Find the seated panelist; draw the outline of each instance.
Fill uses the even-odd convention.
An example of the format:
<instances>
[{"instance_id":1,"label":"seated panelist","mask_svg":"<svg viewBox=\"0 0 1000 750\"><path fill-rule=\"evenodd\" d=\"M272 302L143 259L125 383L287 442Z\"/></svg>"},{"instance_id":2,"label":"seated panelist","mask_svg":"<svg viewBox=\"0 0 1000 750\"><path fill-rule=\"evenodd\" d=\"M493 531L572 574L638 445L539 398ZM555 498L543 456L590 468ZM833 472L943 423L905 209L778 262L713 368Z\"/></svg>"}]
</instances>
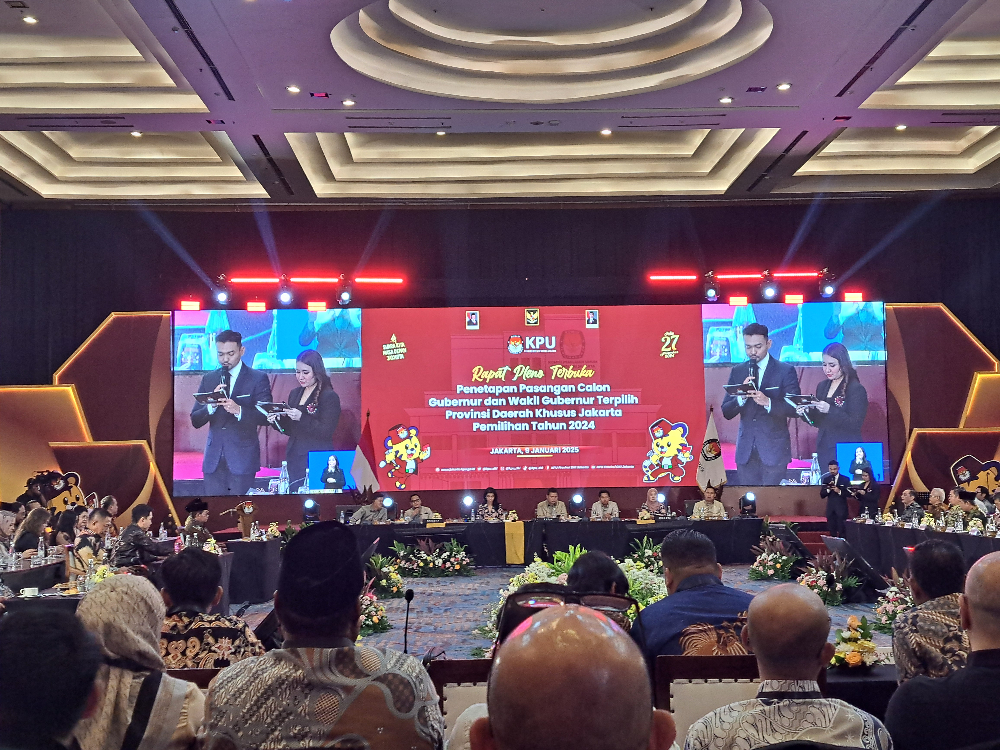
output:
<instances>
[{"instance_id":1,"label":"seated panelist","mask_svg":"<svg viewBox=\"0 0 1000 750\"><path fill-rule=\"evenodd\" d=\"M430 520L436 514L429 508L422 505L422 501L418 493L413 493L410 497L410 508L403 512L403 520L410 523L416 523Z\"/></svg>"},{"instance_id":2,"label":"seated panelist","mask_svg":"<svg viewBox=\"0 0 1000 750\"><path fill-rule=\"evenodd\" d=\"M720 492L709 483L703 491L703 500L696 503L693 508L691 518L701 520L723 520L726 514L725 509L721 501L718 497Z\"/></svg>"},{"instance_id":3,"label":"seated panelist","mask_svg":"<svg viewBox=\"0 0 1000 750\"><path fill-rule=\"evenodd\" d=\"M557 490L553 488L547 489L546 498L537 505L535 517L538 519L564 519L568 517L567 509L564 502L559 499Z\"/></svg>"},{"instance_id":4,"label":"seated panelist","mask_svg":"<svg viewBox=\"0 0 1000 750\"><path fill-rule=\"evenodd\" d=\"M611 500L610 491L602 489L599 493L599 499L594 504L591 509L590 520L595 521L602 521L615 519L619 519L619 509L616 503Z\"/></svg>"},{"instance_id":5,"label":"seated panelist","mask_svg":"<svg viewBox=\"0 0 1000 750\"><path fill-rule=\"evenodd\" d=\"M360 507L352 514L350 521L351 525L382 523L386 523L388 519L387 511L383 504L383 494L379 492L373 496L371 504Z\"/></svg>"},{"instance_id":6,"label":"seated panelist","mask_svg":"<svg viewBox=\"0 0 1000 750\"><path fill-rule=\"evenodd\" d=\"M639 509L638 516L639 520L650 520L669 517L669 512L664 502L660 501L660 495L659 490L655 487L650 487L647 491L646 499L643 504Z\"/></svg>"}]
</instances>

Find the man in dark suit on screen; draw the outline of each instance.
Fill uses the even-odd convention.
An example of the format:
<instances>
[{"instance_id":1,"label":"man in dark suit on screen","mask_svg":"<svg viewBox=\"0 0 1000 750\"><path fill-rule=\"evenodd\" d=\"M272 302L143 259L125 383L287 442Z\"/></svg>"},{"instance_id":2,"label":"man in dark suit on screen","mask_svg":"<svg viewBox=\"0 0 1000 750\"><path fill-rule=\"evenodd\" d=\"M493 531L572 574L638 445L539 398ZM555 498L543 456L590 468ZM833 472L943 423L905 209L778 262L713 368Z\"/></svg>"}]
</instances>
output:
<instances>
[{"instance_id":1,"label":"man in dark suit on screen","mask_svg":"<svg viewBox=\"0 0 1000 750\"><path fill-rule=\"evenodd\" d=\"M196 403L191 413L192 425L197 429L209 423L209 432L203 460L204 495L245 495L252 485L255 476L261 465L257 428L265 424L267 420L256 407L257 402L270 402L272 398L269 380L264 373L255 370L241 362L245 352L240 333L228 330L219 333L215 339L220 369L203 375L198 393L220 392L227 396L217 406Z\"/></svg>"},{"instance_id":2,"label":"man in dark suit on screen","mask_svg":"<svg viewBox=\"0 0 1000 750\"><path fill-rule=\"evenodd\" d=\"M795 410L785 399L786 394L800 394L800 388L794 367L770 357L769 352L772 345L767 327L759 323L752 323L744 328L743 337L748 361L736 365L732 368L728 384L753 384L755 389L750 396L735 396L727 393L722 403L723 416L728 420L741 417L736 447L737 483L744 486L777 485L786 477L787 466L791 460L791 451L788 419L796 416Z\"/></svg>"}]
</instances>

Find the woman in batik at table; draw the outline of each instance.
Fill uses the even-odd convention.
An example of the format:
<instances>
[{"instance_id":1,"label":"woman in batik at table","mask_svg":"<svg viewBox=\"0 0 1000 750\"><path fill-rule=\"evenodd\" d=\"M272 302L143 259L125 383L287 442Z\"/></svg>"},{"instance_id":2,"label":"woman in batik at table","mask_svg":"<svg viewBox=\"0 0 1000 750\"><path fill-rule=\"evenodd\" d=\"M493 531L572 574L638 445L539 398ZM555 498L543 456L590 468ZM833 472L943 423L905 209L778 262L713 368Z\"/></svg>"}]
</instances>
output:
<instances>
[{"instance_id":1,"label":"woman in batik at table","mask_svg":"<svg viewBox=\"0 0 1000 750\"><path fill-rule=\"evenodd\" d=\"M484 492L483 499L483 503L478 506L477 515L480 520L504 520L504 513L499 500L497 492L494 488L488 487Z\"/></svg>"}]
</instances>

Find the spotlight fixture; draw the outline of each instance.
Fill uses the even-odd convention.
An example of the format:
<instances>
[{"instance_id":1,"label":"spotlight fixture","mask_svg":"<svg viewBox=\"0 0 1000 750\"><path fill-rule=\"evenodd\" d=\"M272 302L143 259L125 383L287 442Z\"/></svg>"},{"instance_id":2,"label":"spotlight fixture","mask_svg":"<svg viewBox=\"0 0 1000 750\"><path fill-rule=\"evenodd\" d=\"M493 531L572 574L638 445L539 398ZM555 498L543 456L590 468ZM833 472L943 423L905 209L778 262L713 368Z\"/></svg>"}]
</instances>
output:
<instances>
[{"instance_id":1,"label":"spotlight fixture","mask_svg":"<svg viewBox=\"0 0 1000 750\"><path fill-rule=\"evenodd\" d=\"M223 274L218 277L213 294L213 296L216 302L221 305L226 305L230 303L232 297L229 285L224 274Z\"/></svg>"},{"instance_id":2,"label":"spotlight fixture","mask_svg":"<svg viewBox=\"0 0 1000 750\"><path fill-rule=\"evenodd\" d=\"M350 304L352 300L352 286L350 282L346 280L345 275L341 273L340 284L338 292L338 301L341 306L346 306Z\"/></svg>"},{"instance_id":3,"label":"spotlight fixture","mask_svg":"<svg viewBox=\"0 0 1000 750\"><path fill-rule=\"evenodd\" d=\"M819 284L819 290L821 297L825 299L831 297L836 293L835 276L826 268L824 268L821 273L821 278Z\"/></svg>"},{"instance_id":4,"label":"spotlight fixture","mask_svg":"<svg viewBox=\"0 0 1000 750\"><path fill-rule=\"evenodd\" d=\"M903 131L907 129L907 125L903 124L899 124L895 126L895 130L899 131Z\"/></svg>"},{"instance_id":5,"label":"spotlight fixture","mask_svg":"<svg viewBox=\"0 0 1000 750\"><path fill-rule=\"evenodd\" d=\"M705 281L703 289L706 301L711 302L717 302L720 298L721 291L718 283L715 277L714 270L711 270L705 274Z\"/></svg>"},{"instance_id":6,"label":"spotlight fixture","mask_svg":"<svg viewBox=\"0 0 1000 750\"><path fill-rule=\"evenodd\" d=\"M303 523L316 523L320 521L320 511L319 504L312 498L306 498L303 503Z\"/></svg>"},{"instance_id":7,"label":"spotlight fixture","mask_svg":"<svg viewBox=\"0 0 1000 750\"><path fill-rule=\"evenodd\" d=\"M350 107L355 106L356 102L350 98L342 100L342 105L345 106Z\"/></svg>"},{"instance_id":8,"label":"spotlight fixture","mask_svg":"<svg viewBox=\"0 0 1000 750\"><path fill-rule=\"evenodd\" d=\"M733 101L733 97L729 96L724 96L719 99L720 104L731 104Z\"/></svg>"},{"instance_id":9,"label":"spotlight fixture","mask_svg":"<svg viewBox=\"0 0 1000 750\"><path fill-rule=\"evenodd\" d=\"M383 506L386 508L391 508L394 503L393 499L388 495L384 495L382 499L383 499Z\"/></svg>"},{"instance_id":10,"label":"spotlight fixture","mask_svg":"<svg viewBox=\"0 0 1000 750\"><path fill-rule=\"evenodd\" d=\"M741 516L756 517L756 495L751 491L749 491L739 498L738 504Z\"/></svg>"},{"instance_id":11,"label":"spotlight fixture","mask_svg":"<svg viewBox=\"0 0 1000 750\"><path fill-rule=\"evenodd\" d=\"M785 91L790 90L792 84L785 82L779 84L775 87L780 91Z\"/></svg>"},{"instance_id":12,"label":"spotlight fixture","mask_svg":"<svg viewBox=\"0 0 1000 750\"><path fill-rule=\"evenodd\" d=\"M585 501L582 495L578 493L573 495L572 499L572 503L578 505L582 504Z\"/></svg>"},{"instance_id":13,"label":"spotlight fixture","mask_svg":"<svg viewBox=\"0 0 1000 750\"><path fill-rule=\"evenodd\" d=\"M661 492L657 494L657 501L662 504L666 502L666 497L664 493Z\"/></svg>"},{"instance_id":14,"label":"spotlight fixture","mask_svg":"<svg viewBox=\"0 0 1000 750\"><path fill-rule=\"evenodd\" d=\"M267 306L265 302L257 300L252 301L248 301L245 309L249 312L258 313L266 312Z\"/></svg>"},{"instance_id":15,"label":"spotlight fixture","mask_svg":"<svg viewBox=\"0 0 1000 750\"><path fill-rule=\"evenodd\" d=\"M201 302L198 300L192 299L180 300L180 310L185 311L199 311L201 308Z\"/></svg>"},{"instance_id":16,"label":"spotlight fixture","mask_svg":"<svg viewBox=\"0 0 1000 750\"><path fill-rule=\"evenodd\" d=\"M38 23L37 18L31 15L22 16L22 21L29 25L33 25Z\"/></svg>"},{"instance_id":17,"label":"spotlight fixture","mask_svg":"<svg viewBox=\"0 0 1000 750\"><path fill-rule=\"evenodd\" d=\"M141 138L144 134L140 131L134 130L136 131L131 131L130 135L133 137L137 138Z\"/></svg>"},{"instance_id":18,"label":"spotlight fixture","mask_svg":"<svg viewBox=\"0 0 1000 750\"><path fill-rule=\"evenodd\" d=\"M612 130L609 128L605 128L600 131L601 135L605 136L609 136L612 134Z\"/></svg>"},{"instance_id":19,"label":"spotlight fixture","mask_svg":"<svg viewBox=\"0 0 1000 750\"><path fill-rule=\"evenodd\" d=\"M280 278L279 285L278 300L281 305L288 305L293 301L294 296L288 282L287 276L283 274Z\"/></svg>"},{"instance_id":20,"label":"spotlight fixture","mask_svg":"<svg viewBox=\"0 0 1000 750\"><path fill-rule=\"evenodd\" d=\"M760 288L761 297L767 302L775 301L779 298L780 290L779 285L775 282L771 273L768 269L761 274L762 280Z\"/></svg>"},{"instance_id":21,"label":"spotlight fixture","mask_svg":"<svg viewBox=\"0 0 1000 750\"><path fill-rule=\"evenodd\" d=\"M302 92L299 86L294 85L286 86L286 91L292 94L296 94Z\"/></svg>"},{"instance_id":22,"label":"spotlight fixture","mask_svg":"<svg viewBox=\"0 0 1000 750\"><path fill-rule=\"evenodd\" d=\"M467 508L471 508L474 504L474 498L470 495L466 495L462 501L463 505Z\"/></svg>"}]
</instances>

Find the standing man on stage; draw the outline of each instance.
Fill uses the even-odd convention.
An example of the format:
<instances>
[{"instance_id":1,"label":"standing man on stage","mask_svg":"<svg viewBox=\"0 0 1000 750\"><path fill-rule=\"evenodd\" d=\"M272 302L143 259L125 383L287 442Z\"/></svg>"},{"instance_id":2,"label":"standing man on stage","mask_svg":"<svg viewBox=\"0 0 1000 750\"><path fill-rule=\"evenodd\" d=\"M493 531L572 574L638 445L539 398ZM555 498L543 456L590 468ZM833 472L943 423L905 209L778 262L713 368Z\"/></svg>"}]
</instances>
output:
<instances>
[{"instance_id":1,"label":"standing man on stage","mask_svg":"<svg viewBox=\"0 0 1000 750\"><path fill-rule=\"evenodd\" d=\"M847 496L850 482L847 477L839 473L839 464L835 459L829 462L829 473L824 476L821 481L823 487L820 491L821 498L826 499L826 514L828 525L828 530L831 536L844 538L846 527L845 523L848 515Z\"/></svg>"},{"instance_id":2,"label":"standing man on stage","mask_svg":"<svg viewBox=\"0 0 1000 750\"><path fill-rule=\"evenodd\" d=\"M737 483L744 486L777 485L785 478L788 464L792 461L788 420L796 416L795 409L785 401L785 395L801 393L794 367L770 357L769 352L772 345L767 327L759 323L752 323L744 328L743 337L748 361L733 366L728 385L753 384L754 390L750 396L735 396L727 393L722 403L722 415L728 420L741 417L736 447Z\"/></svg>"},{"instance_id":3,"label":"standing man on stage","mask_svg":"<svg viewBox=\"0 0 1000 750\"><path fill-rule=\"evenodd\" d=\"M197 429L209 423L209 432L203 460L204 495L246 495L261 465L257 428L266 424L266 418L255 406L261 402L271 402L272 398L269 380L264 373L255 370L241 362L245 352L240 333L225 329L216 336L217 354L221 369L204 374L199 387L198 393L219 392L226 396L218 406L196 403L191 413L192 425Z\"/></svg>"}]
</instances>

